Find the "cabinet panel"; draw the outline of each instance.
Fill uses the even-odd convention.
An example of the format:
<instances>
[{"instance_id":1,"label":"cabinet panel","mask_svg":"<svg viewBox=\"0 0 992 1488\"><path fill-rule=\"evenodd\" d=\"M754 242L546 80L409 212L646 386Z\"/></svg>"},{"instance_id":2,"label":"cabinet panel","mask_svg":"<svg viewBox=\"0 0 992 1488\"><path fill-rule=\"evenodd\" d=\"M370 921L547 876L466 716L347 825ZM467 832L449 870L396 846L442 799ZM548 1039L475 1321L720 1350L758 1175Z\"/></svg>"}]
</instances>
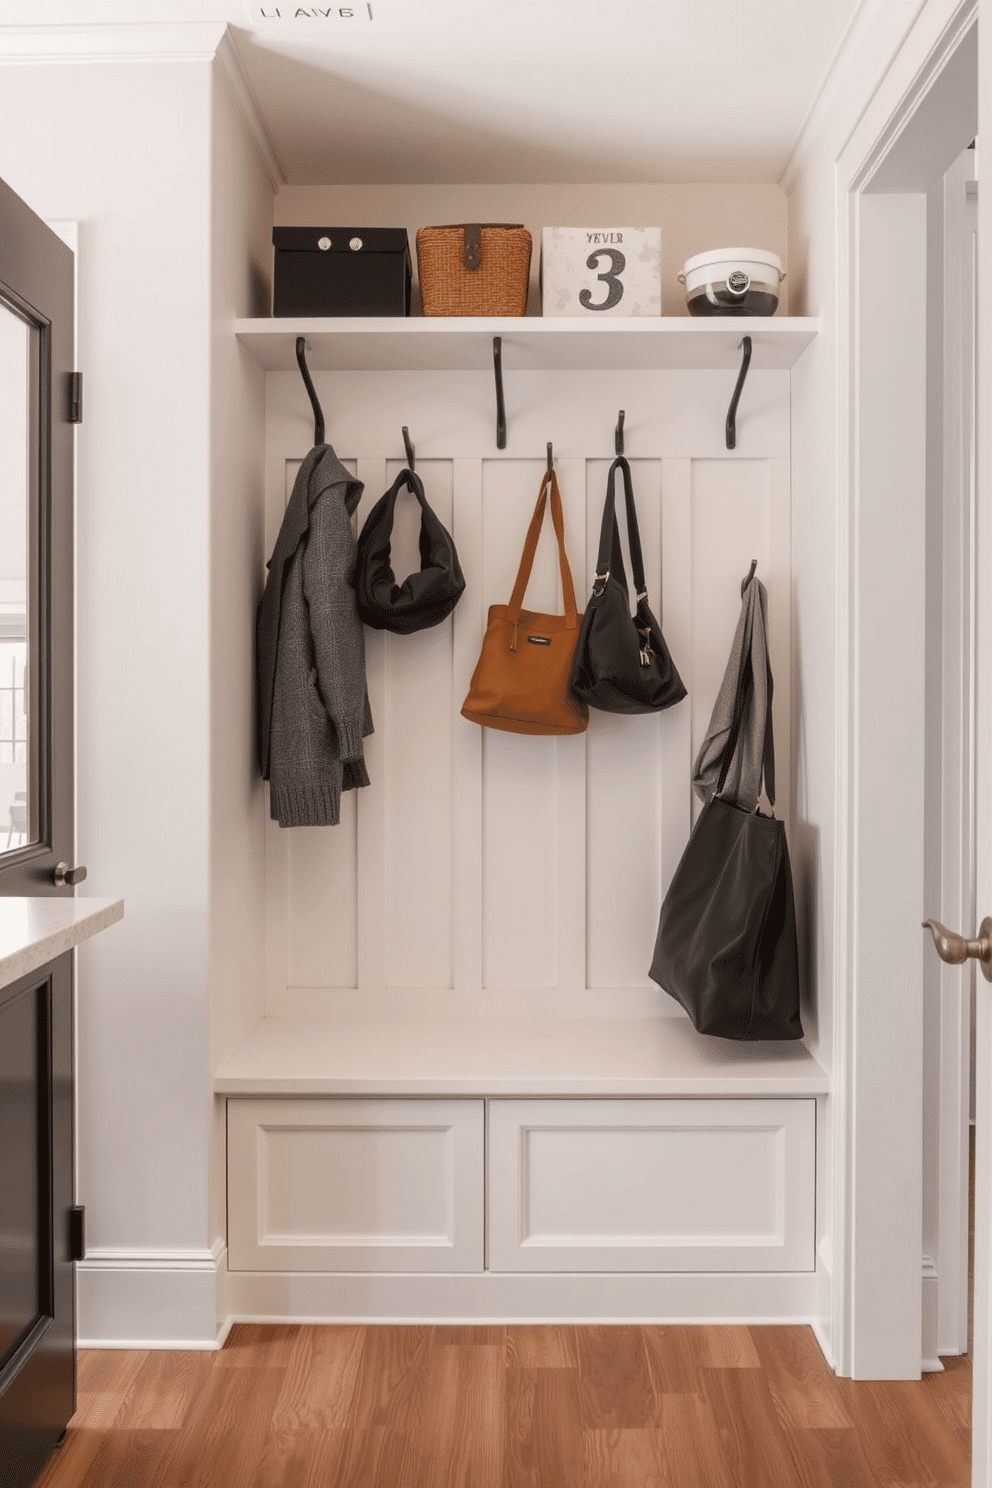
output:
<instances>
[{"instance_id":1,"label":"cabinet panel","mask_svg":"<svg viewBox=\"0 0 992 1488\"><path fill-rule=\"evenodd\" d=\"M231 1270L303 1271L481 1271L483 1262L483 1102L475 1101L276 1100L233 1100L228 1103L229 1254Z\"/></svg>"},{"instance_id":2,"label":"cabinet panel","mask_svg":"<svg viewBox=\"0 0 992 1488\"><path fill-rule=\"evenodd\" d=\"M672 1100L493 1101L490 1111L489 1264L494 1271L798 1271L814 1269L814 1219L815 1105L808 1100Z\"/></svg>"}]
</instances>

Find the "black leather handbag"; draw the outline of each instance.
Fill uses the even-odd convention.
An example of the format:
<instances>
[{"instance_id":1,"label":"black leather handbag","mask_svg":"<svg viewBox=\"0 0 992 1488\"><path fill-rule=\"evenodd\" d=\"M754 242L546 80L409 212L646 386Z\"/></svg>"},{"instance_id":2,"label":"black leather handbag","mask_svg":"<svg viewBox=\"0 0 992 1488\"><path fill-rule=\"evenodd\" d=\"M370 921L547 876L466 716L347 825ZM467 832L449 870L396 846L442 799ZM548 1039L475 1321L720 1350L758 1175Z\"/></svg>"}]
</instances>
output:
<instances>
[{"instance_id":1,"label":"black leather handbag","mask_svg":"<svg viewBox=\"0 0 992 1488\"><path fill-rule=\"evenodd\" d=\"M799 968L792 877L784 824L773 816L745 809L721 796L737 743L747 694L754 681L749 660L743 667L737 691L732 728L724 754L717 789L703 807L663 902L650 977L683 1006L700 1033L738 1040L796 1040L803 1036L800 1012Z\"/></svg>"},{"instance_id":2,"label":"black leather handbag","mask_svg":"<svg viewBox=\"0 0 992 1488\"><path fill-rule=\"evenodd\" d=\"M355 574L358 612L364 623L372 627L406 635L439 624L452 612L466 585L452 538L426 500L423 483L415 471L405 468L371 510L359 536ZM391 562L391 541L397 495L404 485L414 495L421 508L420 552L421 568L409 575L402 585L397 585Z\"/></svg>"},{"instance_id":3,"label":"black leather handbag","mask_svg":"<svg viewBox=\"0 0 992 1488\"><path fill-rule=\"evenodd\" d=\"M648 604L630 468L622 454L610 466L594 586L585 611L570 682L572 692L590 706L612 713L639 714L665 710L686 697L686 690L664 640L660 626ZM615 481L618 468L623 475L632 576L636 593L636 612L632 617L615 510Z\"/></svg>"}]
</instances>

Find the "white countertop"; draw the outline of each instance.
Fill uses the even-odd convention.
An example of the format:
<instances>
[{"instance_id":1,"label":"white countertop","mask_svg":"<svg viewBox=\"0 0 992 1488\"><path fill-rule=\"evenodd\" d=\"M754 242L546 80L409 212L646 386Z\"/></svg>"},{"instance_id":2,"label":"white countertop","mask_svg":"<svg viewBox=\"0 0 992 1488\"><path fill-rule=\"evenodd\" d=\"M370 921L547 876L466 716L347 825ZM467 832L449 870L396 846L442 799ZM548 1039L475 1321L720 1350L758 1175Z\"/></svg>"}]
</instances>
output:
<instances>
[{"instance_id":1,"label":"white countertop","mask_svg":"<svg viewBox=\"0 0 992 1488\"><path fill-rule=\"evenodd\" d=\"M526 1095L811 1096L829 1091L829 1077L801 1043L742 1043L699 1036L686 1018L617 1018L546 1020L393 1019L373 1020L263 1019L215 1074L214 1090L230 1095Z\"/></svg>"},{"instance_id":2,"label":"white countertop","mask_svg":"<svg viewBox=\"0 0 992 1488\"><path fill-rule=\"evenodd\" d=\"M0 897L0 987L7 986L121 919L124 911L123 899L52 897Z\"/></svg>"}]
</instances>

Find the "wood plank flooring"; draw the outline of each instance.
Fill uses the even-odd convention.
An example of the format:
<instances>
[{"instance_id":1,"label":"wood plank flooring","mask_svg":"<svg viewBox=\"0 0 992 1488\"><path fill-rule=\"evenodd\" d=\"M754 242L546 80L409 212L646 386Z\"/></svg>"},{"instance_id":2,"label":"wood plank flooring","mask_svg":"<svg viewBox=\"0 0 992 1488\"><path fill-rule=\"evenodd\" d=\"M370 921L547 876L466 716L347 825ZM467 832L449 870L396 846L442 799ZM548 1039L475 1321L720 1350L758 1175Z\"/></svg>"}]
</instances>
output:
<instances>
[{"instance_id":1,"label":"wood plank flooring","mask_svg":"<svg viewBox=\"0 0 992 1488\"><path fill-rule=\"evenodd\" d=\"M237 1325L220 1352L83 1351L79 1357L78 1408L64 1445L39 1479L37 1488L632 1488L969 1488L971 1360L948 1360L946 1370L917 1382L857 1383L834 1377L807 1327L551 1326L436 1327Z\"/></svg>"}]
</instances>

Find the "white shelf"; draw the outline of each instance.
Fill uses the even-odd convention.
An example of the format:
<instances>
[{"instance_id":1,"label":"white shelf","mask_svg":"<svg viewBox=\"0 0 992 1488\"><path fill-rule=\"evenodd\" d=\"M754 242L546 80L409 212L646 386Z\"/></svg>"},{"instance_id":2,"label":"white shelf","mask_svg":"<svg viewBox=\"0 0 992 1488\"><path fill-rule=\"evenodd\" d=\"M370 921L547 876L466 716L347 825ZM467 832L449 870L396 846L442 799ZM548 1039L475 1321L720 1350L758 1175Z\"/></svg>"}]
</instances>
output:
<instances>
[{"instance_id":1,"label":"white shelf","mask_svg":"<svg viewBox=\"0 0 992 1488\"><path fill-rule=\"evenodd\" d=\"M589 369L594 370L719 370L740 367L740 340L745 334L752 338L751 370L790 369L814 339L820 327L818 317L755 317L696 319L685 317L633 317L594 321L587 318L382 318L242 319L235 322L236 336L266 370L297 370L295 341L302 333L309 343L307 362L312 371L493 370L492 337L501 336L504 371Z\"/></svg>"},{"instance_id":2,"label":"white shelf","mask_svg":"<svg viewBox=\"0 0 992 1488\"><path fill-rule=\"evenodd\" d=\"M752 1044L700 1037L686 1018L674 1017L514 1021L490 1019L264 1019L215 1075L214 1091L233 1096L321 1095L664 1096L809 1096L828 1092L828 1075L801 1043Z\"/></svg>"}]
</instances>

